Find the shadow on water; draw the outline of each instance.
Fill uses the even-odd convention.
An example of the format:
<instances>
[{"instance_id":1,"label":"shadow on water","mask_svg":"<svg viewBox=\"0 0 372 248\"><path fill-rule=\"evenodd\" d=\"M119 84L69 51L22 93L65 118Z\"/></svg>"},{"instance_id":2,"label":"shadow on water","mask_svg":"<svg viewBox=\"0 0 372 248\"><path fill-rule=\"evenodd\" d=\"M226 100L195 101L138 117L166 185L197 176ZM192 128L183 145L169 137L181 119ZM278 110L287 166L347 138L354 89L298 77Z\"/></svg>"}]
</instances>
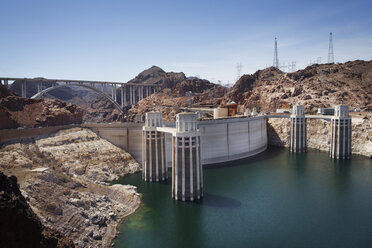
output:
<instances>
[{"instance_id":1,"label":"shadow on water","mask_svg":"<svg viewBox=\"0 0 372 248\"><path fill-rule=\"evenodd\" d=\"M203 168L207 170L212 169L216 169L225 167L242 166L251 163L261 162L268 159L273 159L283 153L283 151L287 150L286 148L278 147L273 147L269 146L264 152L258 154L251 157L236 160L232 161L213 164L208 165L204 165Z\"/></svg>"},{"instance_id":2,"label":"shadow on water","mask_svg":"<svg viewBox=\"0 0 372 248\"><path fill-rule=\"evenodd\" d=\"M237 208L241 207L242 203L239 201L229 197L225 197L211 194L205 193L204 194L204 198L199 201L194 202L197 204L201 204L205 206L219 208Z\"/></svg>"}]
</instances>

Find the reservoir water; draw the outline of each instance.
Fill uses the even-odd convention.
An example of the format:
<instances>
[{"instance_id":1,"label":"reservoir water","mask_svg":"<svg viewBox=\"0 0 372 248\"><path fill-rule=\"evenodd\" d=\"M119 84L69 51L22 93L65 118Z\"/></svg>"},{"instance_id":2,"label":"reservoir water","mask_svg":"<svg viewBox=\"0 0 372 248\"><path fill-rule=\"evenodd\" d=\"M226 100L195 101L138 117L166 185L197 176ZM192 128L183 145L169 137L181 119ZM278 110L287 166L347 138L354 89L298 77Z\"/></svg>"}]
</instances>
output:
<instances>
[{"instance_id":1,"label":"reservoir water","mask_svg":"<svg viewBox=\"0 0 372 248\"><path fill-rule=\"evenodd\" d=\"M167 183L149 183L142 181L140 173L121 178L119 183L136 185L142 196L143 205L136 213L127 218L119 228L121 233L115 242L115 247L338 247L372 247L372 160L361 156L353 156L352 160L331 160L326 153L313 150L303 154L290 154L287 149L270 148L265 152L253 158L204 169L204 199L196 203L174 201L171 197L171 177Z\"/></svg>"}]
</instances>

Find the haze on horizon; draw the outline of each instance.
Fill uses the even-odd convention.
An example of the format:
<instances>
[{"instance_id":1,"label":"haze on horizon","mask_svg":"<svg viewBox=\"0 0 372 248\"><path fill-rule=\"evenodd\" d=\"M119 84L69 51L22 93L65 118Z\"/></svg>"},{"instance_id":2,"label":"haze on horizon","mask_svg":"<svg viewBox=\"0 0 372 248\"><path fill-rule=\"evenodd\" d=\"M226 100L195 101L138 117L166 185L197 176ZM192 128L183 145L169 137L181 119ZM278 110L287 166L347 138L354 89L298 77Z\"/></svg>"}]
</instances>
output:
<instances>
[{"instance_id":1,"label":"haze on horizon","mask_svg":"<svg viewBox=\"0 0 372 248\"><path fill-rule=\"evenodd\" d=\"M256 1L125 1L87 1L1 0L0 7L2 11L0 49L0 76L61 78L89 80L128 81L145 69L156 65L167 71L183 72L188 76L197 76L216 82L220 80L224 83L234 83L237 75L236 68L237 63L243 64L242 73L253 73L273 64L274 38L278 37L278 48L280 63L297 62L297 69L302 69L320 56L323 63L327 61L329 32L333 32L335 62L344 62L357 59L372 60L372 18L371 14L372 2L367 0L343 1L328 0L324 1L276 1L272 0Z\"/></svg>"}]
</instances>

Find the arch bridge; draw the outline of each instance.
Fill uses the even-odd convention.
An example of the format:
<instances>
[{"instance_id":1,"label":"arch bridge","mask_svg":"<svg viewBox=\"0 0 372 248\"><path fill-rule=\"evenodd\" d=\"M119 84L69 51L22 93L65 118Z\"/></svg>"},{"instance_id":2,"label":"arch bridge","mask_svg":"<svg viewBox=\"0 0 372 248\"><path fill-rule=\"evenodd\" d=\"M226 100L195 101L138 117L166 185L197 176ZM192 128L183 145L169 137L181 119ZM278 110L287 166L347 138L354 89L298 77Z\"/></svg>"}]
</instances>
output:
<instances>
[{"instance_id":1,"label":"arch bridge","mask_svg":"<svg viewBox=\"0 0 372 248\"><path fill-rule=\"evenodd\" d=\"M160 91L162 87L158 85L150 84L137 84L120 82L100 81L78 80L57 79L35 78L20 78L0 77L0 83L8 87L10 82L21 81L21 96L26 97L27 84L36 83L38 93L30 97L32 98L41 98L45 94L52 90L64 87L73 86L86 88L96 92L112 103L119 110L122 115L124 113L123 108L128 105L132 105L156 92ZM117 89L120 89L119 98L118 97ZM52 85L46 84L52 82Z\"/></svg>"}]
</instances>

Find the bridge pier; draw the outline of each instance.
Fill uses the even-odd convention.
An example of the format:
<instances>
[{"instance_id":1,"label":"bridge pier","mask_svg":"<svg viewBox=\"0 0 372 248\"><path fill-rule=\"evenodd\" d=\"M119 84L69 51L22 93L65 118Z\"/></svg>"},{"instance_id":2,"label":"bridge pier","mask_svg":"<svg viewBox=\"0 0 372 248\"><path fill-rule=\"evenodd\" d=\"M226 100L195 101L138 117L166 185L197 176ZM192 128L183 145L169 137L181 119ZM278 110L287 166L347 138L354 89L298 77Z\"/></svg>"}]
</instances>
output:
<instances>
[{"instance_id":1,"label":"bridge pier","mask_svg":"<svg viewBox=\"0 0 372 248\"><path fill-rule=\"evenodd\" d=\"M178 113L176 119L176 132L173 133L172 138L172 197L177 200L188 201L192 201L203 197L203 175L201 162L200 145L200 133L196 128L197 115L194 113Z\"/></svg>"},{"instance_id":2,"label":"bridge pier","mask_svg":"<svg viewBox=\"0 0 372 248\"><path fill-rule=\"evenodd\" d=\"M132 92L133 94L132 89L132 88L133 87L129 86L129 104L132 105L133 103L133 99Z\"/></svg>"},{"instance_id":3,"label":"bridge pier","mask_svg":"<svg viewBox=\"0 0 372 248\"><path fill-rule=\"evenodd\" d=\"M38 93L41 92L42 89L41 84L43 83L39 82L37 84L37 91Z\"/></svg>"},{"instance_id":4,"label":"bridge pier","mask_svg":"<svg viewBox=\"0 0 372 248\"><path fill-rule=\"evenodd\" d=\"M116 86L116 84L112 84L112 98L116 101L117 101Z\"/></svg>"},{"instance_id":5,"label":"bridge pier","mask_svg":"<svg viewBox=\"0 0 372 248\"><path fill-rule=\"evenodd\" d=\"M157 131L157 127L162 127L162 112L147 112L146 115L145 126L143 127L142 144L142 166L143 164L142 173L142 178L146 181L162 181L166 180L168 175L167 172L166 162L165 147L165 133Z\"/></svg>"},{"instance_id":6,"label":"bridge pier","mask_svg":"<svg viewBox=\"0 0 372 248\"><path fill-rule=\"evenodd\" d=\"M120 93L121 99L120 97L121 101L121 108L125 107L124 106L124 95L123 88L125 87L121 86L123 87L120 87Z\"/></svg>"},{"instance_id":7,"label":"bridge pier","mask_svg":"<svg viewBox=\"0 0 372 248\"><path fill-rule=\"evenodd\" d=\"M124 94L123 92L124 96L124 106L128 105L127 104L127 87L125 86L123 86L123 90Z\"/></svg>"},{"instance_id":8,"label":"bridge pier","mask_svg":"<svg viewBox=\"0 0 372 248\"><path fill-rule=\"evenodd\" d=\"M334 115L331 120L331 132L330 157L337 159L351 159L351 148L352 132L351 126L352 120L349 114L349 110L348 106L344 105L335 106L335 111Z\"/></svg>"},{"instance_id":9,"label":"bridge pier","mask_svg":"<svg viewBox=\"0 0 372 248\"><path fill-rule=\"evenodd\" d=\"M136 95L135 94L135 89L136 91L135 86L130 87L132 88L132 105L135 104Z\"/></svg>"},{"instance_id":10,"label":"bridge pier","mask_svg":"<svg viewBox=\"0 0 372 248\"><path fill-rule=\"evenodd\" d=\"M137 87L138 93L138 101L141 101L142 97L141 99L141 88L143 87L139 86Z\"/></svg>"},{"instance_id":11,"label":"bridge pier","mask_svg":"<svg viewBox=\"0 0 372 248\"><path fill-rule=\"evenodd\" d=\"M293 106L292 115L290 116L291 122L291 126L290 147L290 151L293 152L306 152L307 150L307 128L305 115L304 106L300 105L295 105L297 106Z\"/></svg>"},{"instance_id":12,"label":"bridge pier","mask_svg":"<svg viewBox=\"0 0 372 248\"><path fill-rule=\"evenodd\" d=\"M24 97L25 99L26 95L26 81L24 80L22 80L21 87L21 91L22 97Z\"/></svg>"}]
</instances>

